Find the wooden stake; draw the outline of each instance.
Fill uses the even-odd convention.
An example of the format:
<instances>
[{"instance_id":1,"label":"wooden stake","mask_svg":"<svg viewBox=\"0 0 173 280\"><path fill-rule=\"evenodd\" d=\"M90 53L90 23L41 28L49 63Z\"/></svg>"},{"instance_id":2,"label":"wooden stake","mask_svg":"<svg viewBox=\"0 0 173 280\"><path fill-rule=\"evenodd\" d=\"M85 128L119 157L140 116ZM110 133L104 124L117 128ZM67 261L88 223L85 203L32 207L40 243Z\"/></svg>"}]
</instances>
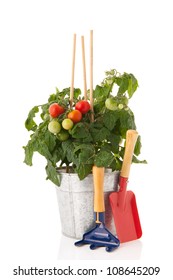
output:
<instances>
[{"instance_id":1,"label":"wooden stake","mask_svg":"<svg viewBox=\"0 0 173 280\"><path fill-rule=\"evenodd\" d=\"M94 116L93 103L93 30L91 30L90 33L90 98L91 114L91 122L95 121L94 120Z\"/></svg>"},{"instance_id":2,"label":"wooden stake","mask_svg":"<svg viewBox=\"0 0 173 280\"><path fill-rule=\"evenodd\" d=\"M86 75L86 69L85 54L85 47L84 40L84 36L81 36L82 51L82 55L83 69L83 74L84 88L84 99L87 100L87 90Z\"/></svg>"},{"instance_id":3,"label":"wooden stake","mask_svg":"<svg viewBox=\"0 0 173 280\"><path fill-rule=\"evenodd\" d=\"M74 93L74 76L75 66L75 62L76 46L76 34L74 34L73 39L73 47L72 62L72 69L71 80L70 95L70 108L72 108Z\"/></svg>"}]
</instances>

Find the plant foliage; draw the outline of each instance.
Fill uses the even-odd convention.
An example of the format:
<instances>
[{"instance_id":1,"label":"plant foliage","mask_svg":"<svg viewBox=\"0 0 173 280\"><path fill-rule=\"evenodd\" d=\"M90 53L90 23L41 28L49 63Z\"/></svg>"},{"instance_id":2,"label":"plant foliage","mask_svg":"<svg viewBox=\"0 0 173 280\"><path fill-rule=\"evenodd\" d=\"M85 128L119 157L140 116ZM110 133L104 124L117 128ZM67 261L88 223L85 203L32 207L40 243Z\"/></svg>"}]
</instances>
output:
<instances>
[{"instance_id":1,"label":"plant foliage","mask_svg":"<svg viewBox=\"0 0 173 280\"><path fill-rule=\"evenodd\" d=\"M56 92L50 95L47 103L33 107L29 112L28 116L25 122L25 127L30 133L30 138L26 146L23 147L25 152L25 157L24 162L31 167L34 153L37 152L46 158L47 163L46 166L47 179L51 180L55 185L60 186L60 173L58 173L58 169L64 166L71 169L76 172L81 180L85 178L91 171L93 165L106 167L113 170L121 170L126 134L127 129L136 129L134 114L129 106L129 101L138 87L138 82L134 75L125 73L121 75L115 69L105 72L106 75L101 85L97 85L94 90L94 122L90 122L90 111L82 117L82 120L74 125L73 128L68 131L69 135L68 139L64 141L59 140L56 134L52 134L48 129L48 125L51 120L48 109L51 104L56 102L60 105L65 107L65 112L57 118L60 123L66 118L70 110L69 102L70 94L70 88L66 88L60 91L56 88ZM139 135L134 151L133 162L138 163L146 163L146 160L140 161L138 157L141 151L141 138ZM83 99L82 94L80 89L76 88L74 91L74 100L73 108L78 101ZM105 106L105 102L110 97L117 105L117 110L110 110ZM38 124L36 118L39 114L41 118Z\"/></svg>"}]
</instances>

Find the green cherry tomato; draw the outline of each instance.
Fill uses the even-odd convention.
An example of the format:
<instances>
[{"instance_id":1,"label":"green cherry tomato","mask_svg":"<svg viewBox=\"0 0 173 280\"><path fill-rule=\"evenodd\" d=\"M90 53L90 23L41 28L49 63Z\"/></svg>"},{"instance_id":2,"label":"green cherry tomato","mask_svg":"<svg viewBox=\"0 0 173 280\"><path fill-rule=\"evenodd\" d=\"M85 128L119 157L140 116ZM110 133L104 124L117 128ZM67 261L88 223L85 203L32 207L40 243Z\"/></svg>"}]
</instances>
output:
<instances>
[{"instance_id":1,"label":"green cherry tomato","mask_svg":"<svg viewBox=\"0 0 173 280\"><path fill-rule=\"evenodd\" d=\"M74 124L72 120L67 118L68 119L64 119L62 123L62 127L66 130L70 130L73 126Z\"/></svg>"},{"instance_id":2,"label":"green cherry tomato","mask_svg":"<svg viewBox=\"0 0 173 280\"><path fill-rule=\"evenodd\" d=\"M115 98L111 97L109 98L107 98L105 102L105 105L107 109L115 111L113 110L117 110L118 106L117 105L117 100L116 102Z\"/></svg>"},{"instance_id":3,"label":"green cherry tomato","mask_svg":"<svg viewBox=\"0 0 173 280\"><path fill-rule=\"evenodd\" d=\"M124 108L124 105L123 104L119 104L118 107L120 110Z\"/></svg>"},{"instance_id":4,"label":"green cherry tomato","mask_svg":"<svg viewBox=\"0 0 173 280\"><path fill-rule=\"evenodd\" d=\"M51 133L56 134L60 132L61 131L61 127L60 123L56 120L52 120L48 125L48 129Z\"/></svg>"},{"instance_id":5,"label":"green cherry tomato","mask_svg":"<svg viewBox=\"0 0 173 280\"><path fill-rule=\"evenodd\" d=\"M57 134L57 136L58 140L62 141L66 141L69 137L69 134L67 130L61 130L60 133Z\"/></svg>"}]
</instances>

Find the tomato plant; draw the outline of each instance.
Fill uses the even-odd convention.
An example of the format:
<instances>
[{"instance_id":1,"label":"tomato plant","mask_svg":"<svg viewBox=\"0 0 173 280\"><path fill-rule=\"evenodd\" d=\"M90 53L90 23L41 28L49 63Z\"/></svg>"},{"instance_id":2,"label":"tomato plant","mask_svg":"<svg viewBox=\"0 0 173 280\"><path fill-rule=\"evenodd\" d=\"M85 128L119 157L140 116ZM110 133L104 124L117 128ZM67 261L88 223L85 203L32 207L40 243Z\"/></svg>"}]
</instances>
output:
<instances>
[{"instance_id":1,"label":"tomato plant","mask_svg":"<svg viewBox=\"0 0 173 280\"><path fill-rule=\"evenodd\" d=\"M32 165L33 154L37 152L46 158L46 168L47 178L57 185L60 186L60 175L57 170L65 166L70 166L70 169L77 173L81 180L91 173L93 165L100 166L113 170L121 170L124 152L124 148L126 137L126 131L129 129L136 129L134 114L129 106L130 101L139 84L133 74L121 74L114 70L106 71L106 76L101 84L97 85L93 91L93 98L94 122L91 122L90 116L90 103L86 100L82 100L83 94L79 88L74 88L74 95L72 108L70 102L70 88L65 88L60 91L56 88L56 92L49 96L47 103L38 106L34 106L29 112L25 124L26 129L31 132L27 145L24 147L25 153L25 157L24 162L28 165ZM138 159L141 149L141 139L139 135L135 148L133 158L133 162L138 163L145 163L147 161ZM39 118L35 118L39 113L42 121L38 122Z\"/></svg>"}]
</instances>

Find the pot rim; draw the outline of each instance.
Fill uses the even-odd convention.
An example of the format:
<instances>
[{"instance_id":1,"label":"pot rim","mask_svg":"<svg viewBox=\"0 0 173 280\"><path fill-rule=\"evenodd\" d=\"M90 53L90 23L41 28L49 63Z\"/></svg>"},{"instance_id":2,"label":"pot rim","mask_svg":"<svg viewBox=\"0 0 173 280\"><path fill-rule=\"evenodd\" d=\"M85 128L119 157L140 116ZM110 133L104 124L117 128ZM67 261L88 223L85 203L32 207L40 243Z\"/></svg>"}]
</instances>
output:
<instances>
[{"instance_id":1,"label":"pot rim","mask_svg":"<svg viewBox=\"0 0 173 280\"><path fill-rule=\"evenodd\" d=\"M57 172L58 172L63 175L70 176L77 176L79 175L75 172L66 172L66 168L64 167L65 168L61 167L63 168L58 169L60 168L57 168ZM119 173L121 172L118 170L111 171L113 170L110 168L105 168L105 175ZM92 173L91 173L89 174L88 174L86 178L87 178L87 177L92 175Z\"/></svg>"}]
</instances>

